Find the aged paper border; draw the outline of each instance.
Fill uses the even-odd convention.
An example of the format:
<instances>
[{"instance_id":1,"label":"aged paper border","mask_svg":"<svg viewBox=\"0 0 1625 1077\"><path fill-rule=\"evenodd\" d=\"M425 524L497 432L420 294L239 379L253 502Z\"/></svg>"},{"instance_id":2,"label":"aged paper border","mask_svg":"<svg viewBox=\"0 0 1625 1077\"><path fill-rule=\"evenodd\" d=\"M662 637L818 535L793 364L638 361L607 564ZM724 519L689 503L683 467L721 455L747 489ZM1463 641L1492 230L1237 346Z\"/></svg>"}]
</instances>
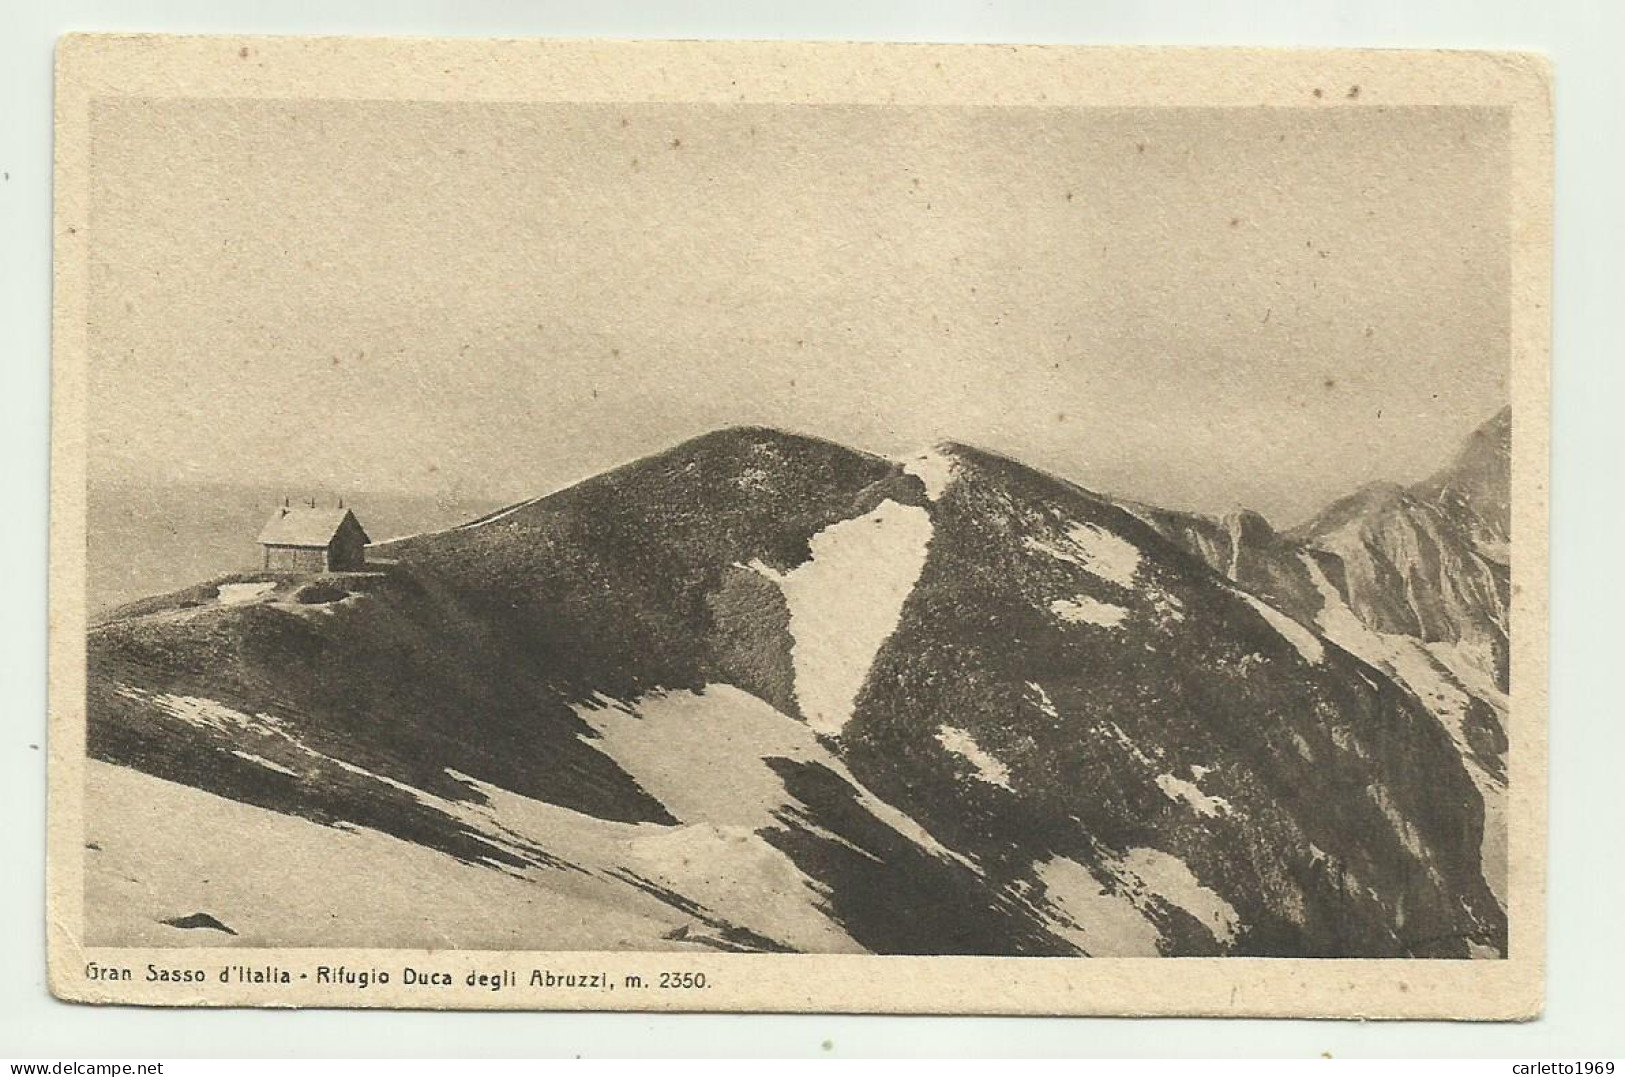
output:
<instances>
[{"instance_id":1,"label":"aged paper border","mask_svg":"<svg viewBox=\"0 0 1625 1077\"><path fill-rule=\"evenodd\" d=\"M163 1005L754 1012L1161 1015L1526 1020L1540 1014L1544 992L1546 881L1549 413L1552 163L1551 70L1543 58L1527 54L1415 51L1090 48L1055 46L261 38L73 35L59 42L56 89L49 743L48 942L50 990L69 1001ZM1509 957L1500 961L1203 958L1108 959L261 949L122 949L83 946L87 303L89 275L89 115L95 98L290 98L447 101L889 103L904 105L1368 108L1463 105L1504 108L1511 125L1511 323L1513 438L1512 720L1509 757ZM531 969L655 980L661 972L705 973L705 990L525 988ZM363 989L315 984L317 964L389 971L392 982ZM311 975L287 988L220 981L220 971L235 964ZM140 978L148 963L205 969L204 983L146 983ZM516 971L522 986L498 992L462 984L469 971ZM456 986L426 989L401 982L404 967L451 973ZM137 969L131 983L89 979L90 962Z\"/></svg>"}]
</instances>

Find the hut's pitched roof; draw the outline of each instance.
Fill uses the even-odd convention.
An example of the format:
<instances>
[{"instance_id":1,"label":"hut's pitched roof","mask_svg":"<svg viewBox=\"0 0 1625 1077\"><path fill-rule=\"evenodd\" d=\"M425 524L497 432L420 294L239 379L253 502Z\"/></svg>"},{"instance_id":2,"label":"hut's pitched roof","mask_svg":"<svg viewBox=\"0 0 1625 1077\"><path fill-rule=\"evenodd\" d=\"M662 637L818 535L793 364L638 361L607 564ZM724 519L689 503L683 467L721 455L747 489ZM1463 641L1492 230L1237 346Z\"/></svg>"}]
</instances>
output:
<instances>
[{"instance_id":1,"label":"hut's pitched roof","mask_svg":"<svg viewBox=\"0 0 1625 1077\"><path fill-rule=\"evenodd\" d=\"M279 509L260 534L258 541L264 545L326 548L347 519L354 522L364 542L371 541L350 510L339 508L313 508L301 506Z\"/></svg>"}]
</instances>

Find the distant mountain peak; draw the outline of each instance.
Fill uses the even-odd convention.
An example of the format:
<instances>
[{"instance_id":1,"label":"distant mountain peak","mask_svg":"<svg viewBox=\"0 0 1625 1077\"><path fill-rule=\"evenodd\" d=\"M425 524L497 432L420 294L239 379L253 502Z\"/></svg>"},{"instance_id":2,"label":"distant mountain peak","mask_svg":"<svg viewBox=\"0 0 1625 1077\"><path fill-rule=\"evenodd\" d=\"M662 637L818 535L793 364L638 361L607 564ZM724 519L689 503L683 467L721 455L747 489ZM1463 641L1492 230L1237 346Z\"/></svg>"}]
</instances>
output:
<instances>
[{"instance_id":1,"label":"distant mountain peak","mask_svg":"<svg viewBox=\"0 0 1625 1077\"><path fill-rule=\"evenodd\" d=\"M1465 440L1450 462L1429 478L1409 489L1417 499L1451 520L1466 534L1479 555L1504 567L1509 563L1511 531L1511 408L1503 408L1475 429Z\"/></svg>"},{"instance_id":2,"label":"distant mountain peak","mask_svg":"<svg viewBox=\"0 0 1625 1077\"><path fill-rule=\"evenodd\" d=\"M1411 496L1405 486L1391 481L1379 480L1364 484L1351 493L1334 501L1309 520L1291 530L1291 535L1301 539L1309 539L1335 531L1352 523L1367 519L1402 505Z\"/></svg>"}]
</instances>

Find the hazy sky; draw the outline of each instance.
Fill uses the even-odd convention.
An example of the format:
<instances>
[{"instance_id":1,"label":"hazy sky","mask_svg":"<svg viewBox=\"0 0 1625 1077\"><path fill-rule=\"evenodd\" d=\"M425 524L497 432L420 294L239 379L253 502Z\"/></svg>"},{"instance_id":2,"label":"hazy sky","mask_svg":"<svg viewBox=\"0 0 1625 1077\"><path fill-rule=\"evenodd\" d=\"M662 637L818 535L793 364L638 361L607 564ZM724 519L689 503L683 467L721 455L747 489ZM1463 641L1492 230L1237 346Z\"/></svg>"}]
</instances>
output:
<instances>
[{"instance_id":1,"label":"hazy sky","mask_svg":"<svg viewBox=\"0 0 1625 1077\"><path fill-rule=\"evenodd\" d=\"M1108 492L1215 513L1245 503L1288 525L1367 480L1420 478L1508 398L1508 153L1501 114L1466 109L1099 109L107 101L94 109L91 304L92 477L165 478L528 497L724 424L770 424L893 455L949 438L995 448Z\"/></svg>"}]
</instances>

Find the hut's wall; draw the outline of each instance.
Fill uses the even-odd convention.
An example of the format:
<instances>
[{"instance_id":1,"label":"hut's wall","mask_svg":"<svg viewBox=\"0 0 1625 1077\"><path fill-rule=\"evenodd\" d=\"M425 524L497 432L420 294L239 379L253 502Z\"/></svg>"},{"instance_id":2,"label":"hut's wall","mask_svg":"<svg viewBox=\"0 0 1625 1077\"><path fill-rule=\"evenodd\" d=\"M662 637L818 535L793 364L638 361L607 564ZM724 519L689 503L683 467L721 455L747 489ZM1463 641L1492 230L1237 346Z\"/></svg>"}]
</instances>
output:
<instances>
[{"instance_id":1,"label":"hut's wall","mask_svg":"<svg viewBox=\"0 0 1625 1077\"><path fill-rule=\"evenodd\" d=\"M350 571L362 569L365 565L365 544L362 540L362 536L357 529L346 526L340 529L330 545L328 561L330 571Z\"/></svg>"},{"instance_id":2,"label":"hut's wall","mask_svg":"<svg viewBox=\"0 0 1625 1077\"><path fill-rule=\"evenodd\" d=\"M323 548L278 546L265 547L265 569L275 571L309 572L316 573L327 571L328 567L327 550Z\"/></svg>"}]
</instances>

